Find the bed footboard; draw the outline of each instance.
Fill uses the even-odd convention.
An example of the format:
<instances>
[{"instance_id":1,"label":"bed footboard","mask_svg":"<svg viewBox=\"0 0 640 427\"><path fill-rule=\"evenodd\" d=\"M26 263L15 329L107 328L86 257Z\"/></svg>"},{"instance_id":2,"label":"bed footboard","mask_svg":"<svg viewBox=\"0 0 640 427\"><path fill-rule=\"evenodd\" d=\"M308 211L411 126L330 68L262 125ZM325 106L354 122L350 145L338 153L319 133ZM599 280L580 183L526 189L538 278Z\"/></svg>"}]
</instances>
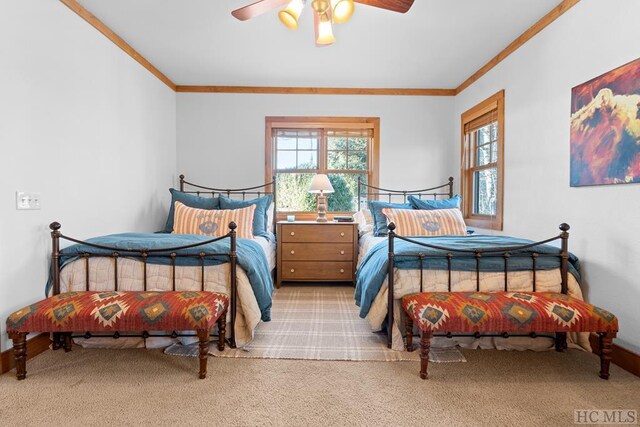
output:
<instances>
[{"instance_id":1,"label":"bed footboard","mask_svg":"<svg viewBox=\"0 0 640 427\"><path fill-rule=\"evenodd\" d=\"M60 249L60 241L64 240L101 250L100 254L83 253L80 257L84 262L85 270L85 290L90 292L90 265L89 261L91 257L107 257L112 258L115 289L114 291L118 292L118 259L124 256L139 259L143 265L143 291L147 291L148 283L147 273L148 259L151 255L155 258L166 258L171 269L171 275L172 291L176 291L176 259L181 258L191 258L196 260L201 270L200 290L205 292L205 259L215 257L228 257L230 265L230 328L228 342L232 348L236 348L235 335L235 327L237 312L237 266L236 243L236 230L237 226L233 221L229 225L229 231L226 235L194 244L162 248L146 249L120 248L96 244L69 237L61 233L61 224L57 222L50 223L52 245L51 280L53 296L60 294L60 274L61 270L60 259L63 254ZM182 254L178 251L196 248L225 239L230 239L230 252L212 252L202 251L196 254ZM130 335L125 335L115 331L112 336L116 338L129 336L156 337L163 337L196 336L183 334L173 331L169 334L155 334L151 335L145 330L142 334ZM53 350L58 349L64 346L64 340L61 333L53 333ZM82 337L89 338L93 335L88 331ZM107 255L103 251L108 251Z\"/></svg>"},{"instance_id":2,"label":"bed footboard","mask_svg":"<svg viewBox=\"0 0 640 427\"><path fill-rule=\"evenodd\" d=\"M558 258L560 262L561 294L568 294L568 261L569 257L568 242L570 225L564 223L559 226L561 232L556 236L529 244L498 248L468 249L453 248L430 244L395 234L396 225L392 222L388 226L389 232L388 245L389 249L388 258L388 292L387 343L388 347L392 348L392 336L394 321L394 280L395 262L399 257L417 259L420 267L420 292L423 292L424 261L428 259L437 259L446 260L448 276L448 292L452 292L452 280L453 262L457 259L471 259L475 264L476 291L480 292L481 261L487 259L500 260L504 267L504 291L509 291L509 260L516 258L531 258L532 272L532 283L533 291L536 292L536 273L540 259L545 257ZM399 239L425 248L438 251L435 253L398 254L395 250L395 239ZM556 253L540 253L533 250L526 253L516 253L520 251L533 248L550 243L556 241L560 241L560 250ZM559 333L555 335L556 347L559 351L566 348L566 333ZM528 334L525 336L535 336L535 334ZM446 334L447 338L454 335Z\"/></svg>"}]
</instances>

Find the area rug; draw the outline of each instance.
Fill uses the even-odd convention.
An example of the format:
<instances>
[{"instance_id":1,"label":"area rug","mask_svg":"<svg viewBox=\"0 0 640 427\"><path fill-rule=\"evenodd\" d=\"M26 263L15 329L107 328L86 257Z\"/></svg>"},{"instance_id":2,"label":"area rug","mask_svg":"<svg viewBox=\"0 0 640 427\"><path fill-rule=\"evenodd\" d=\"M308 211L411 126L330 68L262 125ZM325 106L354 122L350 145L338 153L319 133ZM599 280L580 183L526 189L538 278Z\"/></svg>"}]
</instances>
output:
<instances>
[{"instance_id":1,"label":"area rug","mask_svg":"<svg viewBox=\"0 0 640 427\"><path fill-rule=\"evenodd\" d=\"M419 352L394 351L386 347L386 333L372 333L367 321L358 317L359 309L354 303L352 287L338 286L285 286L275 292L272 310L272 321L262 323L256 328L254 340L242 349L227 349L223 352L219 352L213 342L209 353L216 357L245 358L369 361L419 361ZM432 348L430 352L430 361L438 363L447 362L465 362L466 360L460 351L455 348ZM165 353L172 355L197 357L198 351L197 344L184 346L176 344L166 349Z\"/></svg>"}]
</instances>

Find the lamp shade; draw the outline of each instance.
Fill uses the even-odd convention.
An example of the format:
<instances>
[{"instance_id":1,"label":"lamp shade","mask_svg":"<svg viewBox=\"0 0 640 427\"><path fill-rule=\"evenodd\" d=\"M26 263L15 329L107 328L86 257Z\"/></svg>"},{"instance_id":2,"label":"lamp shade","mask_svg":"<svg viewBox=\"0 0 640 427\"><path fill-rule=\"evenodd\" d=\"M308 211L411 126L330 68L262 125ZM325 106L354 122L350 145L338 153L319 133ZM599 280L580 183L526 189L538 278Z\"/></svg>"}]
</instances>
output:
<instances>
[{"instance_id":1,"label":"lamp shade","mask_svg":"<svg viewBox=\"0 0 640 427\"><path fill-rule=\"evenodd\" d=\"M308 190L311 193L333 193L334 189L331 184L326 174L316 174L313 178Z\"/></svg>"}]
</instances>

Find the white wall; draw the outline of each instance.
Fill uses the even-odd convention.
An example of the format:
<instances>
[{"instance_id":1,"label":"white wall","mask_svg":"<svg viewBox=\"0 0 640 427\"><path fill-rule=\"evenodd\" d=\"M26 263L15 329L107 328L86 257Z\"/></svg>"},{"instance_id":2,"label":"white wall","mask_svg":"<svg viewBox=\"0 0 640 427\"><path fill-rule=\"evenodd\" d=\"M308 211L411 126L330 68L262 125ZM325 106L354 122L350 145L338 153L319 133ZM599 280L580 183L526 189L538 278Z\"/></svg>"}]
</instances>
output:
<instances>
[{"instance_id":1,"label":"white wall","mask_svg":"<svg viewBox=\"0 0 640 427\"><path fill-rule=\"evenodd\" d=\"M15 2L3 2L0 17L0 72L3 84L0 100L0 243L0 346L4 349L11 345L6 338L5 319L12 311L43 297L47 278L50 247L47 225L54 220L61 221L65 233L81 238L126 230L155 231L163 224L169 199L167 190L175 181L175 93L61 3L49 0L32 0ZM16 211L15 190L42 192L42 209L38 211Z\"/></svg>"},{"instance_id":2,"label":"white wall","mask_svg":"<svg viewBox=\"0 0 640 427\"><path fill-rule=\"evenodd\" d=\"M178 172L185 174L190 181L226 187L249 186L264 182L265 116L338 116L381 117L380 160L380 185L394 188L405 188L408 183L419 186L445 182L456 170L449 167L454 155L449 146L453 133L450 126L454 97L346 96L236 94L214 94L178 93L177 98L177 122Z\"/></svg>"},{"instance_id":3,"label":"white wall","mask_svg":"<svg viewBox=\"0 0 640 427\"><path fill-rule=\"evenodd\" d=\"M556 234L558 224L565 221L571 225L570 249L581 258L588 300L617 314L620 320L619 345L640 352L640 216L640 185L635 184L573 188L569 187L569 125L571 88L639 57L637 38L637 18L640 14L640 3L636 0L583 0L491 71L456 97L455 105L453 150L459 154L460 128L460 114L501 89L505 89L505 145L504 234L537 239ZM451 167L459 167L459 161L456 157Z\"/></svg>"}]
</instances>

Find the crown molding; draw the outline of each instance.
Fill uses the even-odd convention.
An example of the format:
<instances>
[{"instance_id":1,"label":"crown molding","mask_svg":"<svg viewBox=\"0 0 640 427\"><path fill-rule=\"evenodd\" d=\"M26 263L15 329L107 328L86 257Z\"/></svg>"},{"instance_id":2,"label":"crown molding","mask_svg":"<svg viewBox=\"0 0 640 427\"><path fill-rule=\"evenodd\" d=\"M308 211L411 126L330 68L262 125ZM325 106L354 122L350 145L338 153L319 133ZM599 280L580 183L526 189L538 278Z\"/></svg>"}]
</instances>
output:
<instances>
[{"instance_id":1,"label":"crown molding","mask_svg":"<svg viewBox=\"0 0 640 427\"><path fill-rule=\"evenodd\" d=\"M316 87L274 87L252 86L187 86L179 85L175 88L177 92L205 93L235 93L258 94L290 94L313 95L366 95L399 96L455 96L455 89L429 89L385 88L338 88Z\"/></svg>"},{"instance_id":2,"label":"crown molding","mask_svg":"<svg viewBox=\"0 0 640 427\"><path fill-rule=\"evenodd\" d=\"M456 95L460 93L465 89L475 82L527 42L562 15L578 3L581 0L563 0L562 2L523 33L487 63L467 79L459 86L455 89Z\"/></svg>"}]
</instances>

